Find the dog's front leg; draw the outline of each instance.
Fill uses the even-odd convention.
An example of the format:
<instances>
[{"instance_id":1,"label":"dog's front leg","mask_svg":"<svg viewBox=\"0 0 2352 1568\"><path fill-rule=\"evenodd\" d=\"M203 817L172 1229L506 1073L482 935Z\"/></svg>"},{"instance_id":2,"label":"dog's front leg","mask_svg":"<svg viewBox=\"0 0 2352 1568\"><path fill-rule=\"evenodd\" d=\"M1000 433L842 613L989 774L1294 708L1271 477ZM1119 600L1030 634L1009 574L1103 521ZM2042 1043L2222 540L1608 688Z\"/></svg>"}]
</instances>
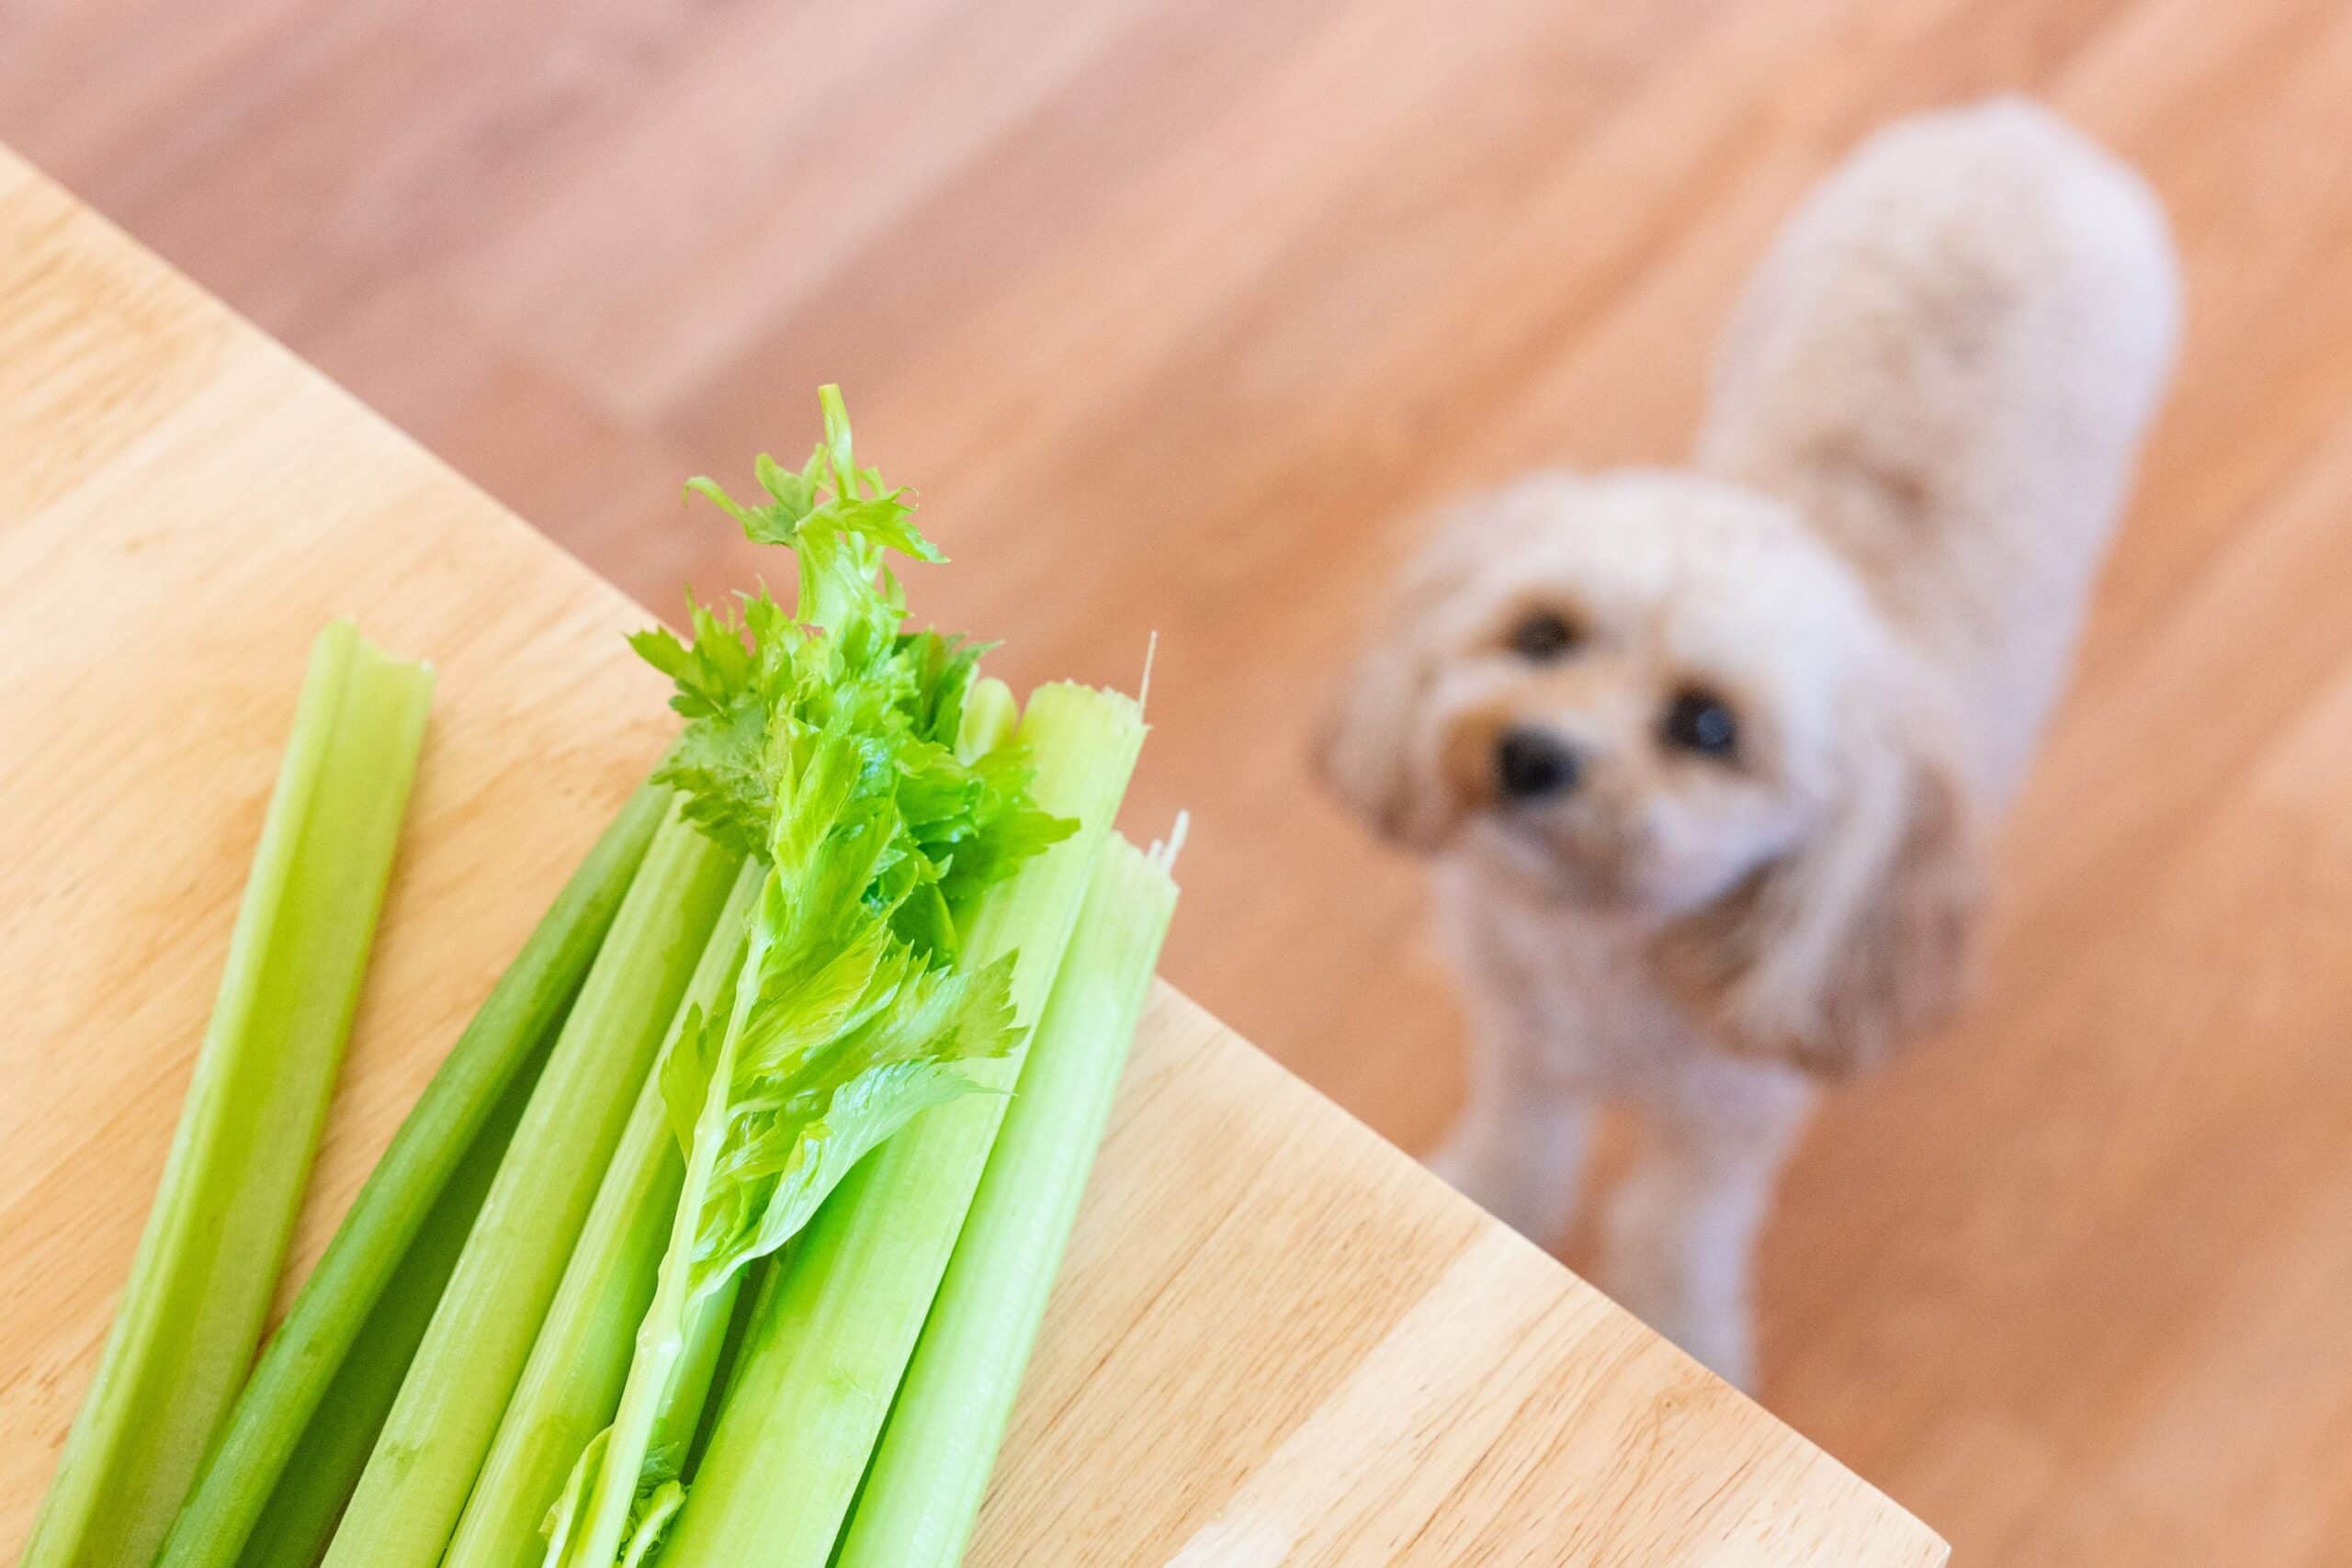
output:
<instances>
[{"instance_id":1,"label":"dog's front leg","mask_svg":"<svg viewBox=\"0 0 2352 1568\"><path fill-rule=\"evenodd\" d=\"M1767 1215L1781 1168L1807 1119L1815 1097L1809 1083L1790 1068L1725 1062L1681 1092L1645 1101L1646 1137L1607 1212L1600 1280L1617 1302L1733 1383L1752 1389L1754 1378L1750 1283L1757 1236Z\"/></svg>"},{"instance_id":2,"label":"dog's front leg","mask_svg":"<svg viewBox=\"0 0 2352 1568\"><path fill-rule=\"evenodd\" d=\"M1506 1026L1483 1024L1474 1034L1464 1109L1453 1130L1425 1161L1435 1173L1505 1223L1542 1246L1556 1244L1576 1211L1592 1117L1590 1101L1538 1079L1533 1044Z\"/></svg>"}]
</instances>

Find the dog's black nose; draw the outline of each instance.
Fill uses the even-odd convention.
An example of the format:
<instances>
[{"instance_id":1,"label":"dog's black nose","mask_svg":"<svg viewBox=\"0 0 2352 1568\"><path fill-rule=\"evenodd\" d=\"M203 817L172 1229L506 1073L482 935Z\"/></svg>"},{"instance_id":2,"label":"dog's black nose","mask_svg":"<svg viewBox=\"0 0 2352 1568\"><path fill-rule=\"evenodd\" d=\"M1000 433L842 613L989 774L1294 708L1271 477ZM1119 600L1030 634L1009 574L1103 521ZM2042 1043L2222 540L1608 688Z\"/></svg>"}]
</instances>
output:
<instances>
[{"instance_id":1,"label":"dog's black nose","mask_svg":"<svg viewBox=\"0 0 2352 1568\"><path fill-rule=\"evenodd\" d=\"M1496 755L1497 777L1504 796L1514 801L1531 801L1572 792L1578 783L1580 769L1576 752L1562 739L1539 729L1518 728L1506 731L1498 744Z\"/></svg>"}]
</instances>

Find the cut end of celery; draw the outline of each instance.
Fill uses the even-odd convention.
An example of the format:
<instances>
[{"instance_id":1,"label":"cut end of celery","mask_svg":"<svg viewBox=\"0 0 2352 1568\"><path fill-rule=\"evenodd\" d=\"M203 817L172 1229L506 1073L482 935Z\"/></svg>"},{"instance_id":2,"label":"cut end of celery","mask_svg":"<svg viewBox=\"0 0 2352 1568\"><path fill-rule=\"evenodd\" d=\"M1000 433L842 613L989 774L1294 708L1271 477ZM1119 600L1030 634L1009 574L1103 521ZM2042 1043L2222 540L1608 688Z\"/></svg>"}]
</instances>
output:
<instances>
[{"instance_id":1,"label":"cut end of celery","mask_svg":"<svg viewBox=\"0 0 2352 1568\"><path fill-rule=\"evenodd\" d=\"M974 682L966 698L956 745L959 755L966 760L976 759L996 749L1013 735L1019 721L1019 705L1009 685L995 677L983 677Z\"/></svg>"},{"instance_id":2,"label":"cut end of celery","mask_svg":"<svg viewBox=\"0 0 2352 1568\"><path fill-rule=\"evenodd\" d=\"M967 951L968 962L978 964L1012 951L1021 954L1014 985L1015 1015L1024 1023L1035 1021L1044 1003L1095 860L1115 816L1148 731L1139 702L1121 692L1072 682L1051 682L1034 689L1023 711L1018 732L1037 764L1035 795L1041 809L1079 822L1080 831L1025 864L1012 882L991 891L975 919Z\"/></svg>"},{"instance_id":3,"label":"cut end of celery","mask_svg":"<svg viewBox=\"0 0 2352 1568\"><path fill-rule=\"evenodd\" d=\"M436 669L429 660L405 658L390 652L363 635L356 621L346 617L330 622L314 639L311 667L313 673L329 670L341 681L347 699L356 693L371 705L387 705L387 717L404 717L428 701L436 679Z\"/></svg>"},{"instance_id":4,"label":"cut end of celery","mask_svg":"<svg viewBox=\"0 0 2352 1568\"><path fill-rule=\"evenodd\" d=\"M1189 836L1190 819L1189 811L1180 810L1172 823L1167 839L1154 840L1145 855L1150 863L1163 874L1171 876Z\"/></svg>"},{"instance_id":5,"label":"cut end of celery","mask_svg":"<svg viewBox=\"0 0 2352 1568\"><path fill-rule=\"evenodd\" d=\"M1120 691L1072 682L1048 682L1034 689L1022 711L1018 733L1040 761L1036 788L1037 803L1046 810L1078 819L1085 827L1073 849L1089 866L1122 796L1149 728L1140 701ZM1057 760L1055 767L1042 765L1050 752Z\"/></svg>"}]
</instances>

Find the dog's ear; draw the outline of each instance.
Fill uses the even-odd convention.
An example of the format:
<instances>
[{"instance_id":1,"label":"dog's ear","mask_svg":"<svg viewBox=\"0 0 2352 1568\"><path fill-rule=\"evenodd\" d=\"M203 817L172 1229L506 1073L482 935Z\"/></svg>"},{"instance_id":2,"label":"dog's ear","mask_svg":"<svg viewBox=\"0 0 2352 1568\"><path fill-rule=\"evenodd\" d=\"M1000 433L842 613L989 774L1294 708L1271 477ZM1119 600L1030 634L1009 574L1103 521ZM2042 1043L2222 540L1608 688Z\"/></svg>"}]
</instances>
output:
<instances>
[{"instance_id":1,"label":"dog's ear","mask_svg":"<svg viewBox=\"0 0 2352 1568\"><path fill-rule=\"evenodd\" d=\"M1317 770L1329 787L1385 837L1418 848L1431 848L1449 826L1449 814L1431 773L1431 761L1418 746L1430 687L1439 674L1442 608L1466 585L1481 555L1482 535L1469 508L1460 508L1435 518L1426 545L1402 574L1365 645L1348 670L1317 725L1313 749Z\"/></svg>"},{"instance_id":2,"label":"dog's ear","mask_svg":"<svg viewBox=\"0 0 2352 1568\"><path fill-rule=\"evenodd\" d=\"M1843 797L1805 840L1711 907L1668 930L1653 956L1669 990L1723 1042L1741 1053L1787 1061L1822 1077L1843 1077L1882 1059L1908 1037L1935 1025L1962 998L1971 976L1983 877L1983 854L1970 792L1929 727L1915 722L1860 726L1849 743Z\"/></svg>"},{"instance_id":3,"label":"dog's ear","mask_svg":"<svg viewBox=\"0 0 2352 1568\"><path fill-rule=\"evenodd\" d=\"M1422 660L1409 636L1383 627L1383 635L1369 644L1351 663L1317 725L1312 749L1317 771L1326 784L1382 836L1405 840L1414 816L1408 740L1426 681Z\"/></svg>"}]
</instances>

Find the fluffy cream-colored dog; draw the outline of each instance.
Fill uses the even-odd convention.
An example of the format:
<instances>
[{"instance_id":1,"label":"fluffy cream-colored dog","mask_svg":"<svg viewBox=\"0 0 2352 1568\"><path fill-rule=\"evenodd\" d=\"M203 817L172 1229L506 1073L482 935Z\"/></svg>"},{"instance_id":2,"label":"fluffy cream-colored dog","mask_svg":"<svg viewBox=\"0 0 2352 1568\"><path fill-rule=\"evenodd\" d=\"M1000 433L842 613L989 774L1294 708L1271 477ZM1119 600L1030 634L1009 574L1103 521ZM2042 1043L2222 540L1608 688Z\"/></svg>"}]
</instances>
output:
<instances>
[{"instance_id":1,"label":"fluffy cream-colored dog","mask_svg":"<svg viewBox=\"0 0 2352 1568\"><path fill-rule=\"evenodd\" d=\"M1600 1282L1624 1304L1736 1382L1749 1378L1748 1277L1754 1236L1820 1083L1869 1065L1943 1015L1962 991L1980 894L1982 838L2010 800L2055 695L2176 345L2179 286L2162 212L2139 177L2037 107L2006 100L1903 120L1873 137L1810 196L1750 282L1722 350L1709 412L1690 469L1538 475L1451 507L1351 679L1324 742L1329 777L1380 830L1435 855L1444 930L1468 990L1475 1035L1469 1105L1437 1167L1500 1217L1541 1240L1570 1216L1592 1108L1617 1100L1643 1114L1645 1144L1605 1216Z\"/></svg>"}]
</instances>

